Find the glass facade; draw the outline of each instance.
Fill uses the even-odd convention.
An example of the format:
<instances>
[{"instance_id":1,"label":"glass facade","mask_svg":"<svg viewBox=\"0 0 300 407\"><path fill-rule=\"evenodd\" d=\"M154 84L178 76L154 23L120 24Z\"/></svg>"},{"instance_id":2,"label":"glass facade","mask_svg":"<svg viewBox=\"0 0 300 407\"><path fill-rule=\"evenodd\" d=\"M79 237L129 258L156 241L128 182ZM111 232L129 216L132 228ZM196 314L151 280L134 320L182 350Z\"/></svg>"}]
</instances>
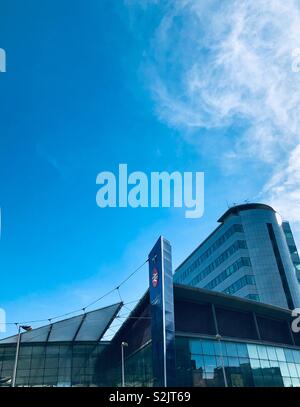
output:
<instances>
[{"instance_id":1,"label":"glass facade","mask_svg":"<svg viewBox=\"0 0 300 407\"><path fill-rule=\"evenodd\" d=\"M152 346L151 342L150 342L139 350L128 357L125 356L124 370L125 372L125 386L134 387L144 386L145 387L151 387L154 385L152 355ZM111 367L111 365L107 370L105 376L105 381L104 385L109 386L115 386L120 387L122 383L121 372L121 366L119 362L116 366Z\"/></svg>"},{"instance_id":2,"label":"glass facade","mask_svg":"<svg viewBox=\"0 0 300 407\"><path fill-rule=\"evenodd\" d=\"M46 343L37 343L35 344L22 344L20 347L16 383L17 386L57 386L61 387L70 386L95 386L102 382L101 371L99 372L98 366L101 356L100 356L106 345L102 343L97 344L81 343L60 343ZM16 350L16 345L0 345L0 379L12 377L14 363Z\"/></svg>"},{"instance_id":3,"label":"glass facade","mask_svg":"<svg viewBox=\"0 0 300 407\"><path fill-rule=\"evenodd\" d=\"M250 259L247 257L243 257L238 260L232 264L222 272L214 279L210 281L211 282L204 287L205 288L209 289L213 289L216 287L225 280L241 268L245 266L249 266L250 268L251 264Z\"/></svg>"},{"instance_id":4,"label":"glass facade","mask_svg":"<svg viewBox=\"0 0 300 407\"><path fill-rule=\"evenodd\" d=\"M251 343L246 343L223 340L219 342L215 340L185 337L176 337L176 344L177 368L177 386L219 387L225 385L223 369L223 365L229 387L300 387L300 350L284 347Z\"/></svg>"},{"instance_id":5,"label":"glass facade","mask_svg":"<svg viewBox=\"0 0 300 407\"><path fill-rule=\"evenodd\" d=\"M198 273L196 277L191 280L190 285L195 286L211 273L218 267L227 260L235 253L239 251L241 249L246 249L247 247L246 242L243 240L239 240L235 242L211 263L201 271Z\"/></svg>"},{"instance_id":6,"label":"glass facade","mask_svg":"<svg viewBox=\"0 0 300 407\"><path fill-rule=\"evenodd\" d=\"M224 290L223 291L224 293L233 295L234 294L242 288L246 286L255 286L255 279L253 275L245 275L234 283Z\"/></svg>"},{"instance_id":7,"label":"glass facade","mask_svg":"<svg viewBox=\"0 0 300 407\"><path fill-rule=\"evenodd\" d=\"M185 265L180 266L176 271L177 273L174 277L174 281L177 283L183 282L191 273L203 263L230 238L237 232L243 232L243 226L240 224L234 224L224 233L219 237L217 239L208 249L204 249L204 253L197 255L200 249L200 247L196 250L195 254L196 259L194 261L194 255L192 264L185 268Z\"/></svg>"}]
</instances>

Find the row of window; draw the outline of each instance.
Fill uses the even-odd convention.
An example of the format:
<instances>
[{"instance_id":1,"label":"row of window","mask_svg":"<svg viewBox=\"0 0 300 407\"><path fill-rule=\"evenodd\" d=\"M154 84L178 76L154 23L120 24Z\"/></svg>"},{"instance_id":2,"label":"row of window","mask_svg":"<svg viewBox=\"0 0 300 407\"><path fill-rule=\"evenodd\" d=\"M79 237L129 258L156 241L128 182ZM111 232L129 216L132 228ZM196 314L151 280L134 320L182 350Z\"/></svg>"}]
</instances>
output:
<instances>
[{"instance_id":1,"label":"row of window","mask_svg":"<svg viewBox=\"0 0 300 407\"><path fill-rule=\"evenodd\" d=\"M17 385L34 385L53 384L54 379L58 382L62 376L68 381L76 383L82 381L86 382L88 377L94 375L97 362L103 349L103 345L88 344L72 345L67 345L49 344L44 346L36 345L21 345L18 363L17 380ZM12 373L15 355L15 346L7 345L9 346L0 346L0 378L11 377Z\"/></svg>"},{"instance_id":2,"label":"row of window","mask_svg":"<svg viewBox=\"0 0 300 407\"><path fill-rule=\"evenodd\" d=\"M260 298L258 294L251 293L247 295L246 298L252 300L256 301L260 301Z\"/></svg>"},{"instance_id":3,"label":"row of window","mask_svg":"<svg viewBox=\"0 0 300 407\"><path fill-rule=\"evenodd\" d=\"M300 350L275 346L224 341L218 342L214 340L187 338L176 338L177 371L178 385L199 386L224 386L223 374L225 374L229 386L300 386ZM224 366L224 373L222 374L221 366Z\"/></svg>"},{"instance_id":4,"label":"row of window","mask_svg":"<svg viewBox=\"0 0 300 407\"><path fill-rule=\"evenodd\" d=\"M298 253L297 249L295 245L289 245L288 248L289 246L289 250L291 254L299 255L298 254Z\"/></svg>"},{"instance_id":5,"label":"row of window","mask_svg":"<svg viewBox=\"0 0 300 407\"><path fill-rule=\"evenodd\" d=\"M256 284L255 279L253 275L245 275L234 283L222 291L227 294L231 294L231 295L235 293L245 286L247 285L251 285L255 286Z\"/></svg>"},{"instance_id":6,"label":"row of window","mask_svg":"<svg viewBox=\"0 0 300 407\"><path fill-rule=\"evenodd\" d=\"M242 240L239 240L235 242L226 250L211 263L194 278L191 280L190 285L195 286L202 280L212 272L221 264L234 254L236 252L241 249L245 249L247 248L246 241Z\"/></svg>"},{"instance_id":7,"label":"row of window","mask_svg":"<svg viewBox=\"0 0 300 407\"><path fill-rule=\"evenodd\" d=\"M204 288L206 288L212 290L229 277L241 268L245 266L251 266L251 262L249 257L242 257L228 267L215 278L208 283Z\"/></svg>"},{"instance_id":8,"label":"row of window","mask_svg":"<svg viewBox=\"0 0 300 407\"><path fill-rule=\"evenodd\" d=\"M234 224L221 236L215 242L215 243L210 247L191 264L186 270L181 273L178 274L178 277L177 282L181 281L181 282L193 271L202 264L205 260L211 256L214 251L215 251L227 241L234 233L239 232L243 232L243 226L240 224ZM175 280L176 278L176 273L175 275Z\"/></svg>"}]
</instances>

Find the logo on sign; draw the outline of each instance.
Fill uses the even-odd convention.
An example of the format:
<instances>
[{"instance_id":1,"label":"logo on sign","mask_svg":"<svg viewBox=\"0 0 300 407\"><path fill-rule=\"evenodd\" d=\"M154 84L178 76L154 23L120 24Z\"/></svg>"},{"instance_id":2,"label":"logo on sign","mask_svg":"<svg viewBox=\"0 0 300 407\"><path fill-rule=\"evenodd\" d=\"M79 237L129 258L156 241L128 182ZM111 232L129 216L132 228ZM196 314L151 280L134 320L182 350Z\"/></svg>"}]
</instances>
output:
<instances>
[{"instance_id":1,"label":"logo on sign","mask_svg":"<svg viewBox=\"0 0 300 407\"><path fill-rule=\"evenodd\" d=\"M158 276L159 276L158 272L156 268L154 268L152 274L152 286L155 288L157 286L158 282Z\"/></svg>"}]
</instances>

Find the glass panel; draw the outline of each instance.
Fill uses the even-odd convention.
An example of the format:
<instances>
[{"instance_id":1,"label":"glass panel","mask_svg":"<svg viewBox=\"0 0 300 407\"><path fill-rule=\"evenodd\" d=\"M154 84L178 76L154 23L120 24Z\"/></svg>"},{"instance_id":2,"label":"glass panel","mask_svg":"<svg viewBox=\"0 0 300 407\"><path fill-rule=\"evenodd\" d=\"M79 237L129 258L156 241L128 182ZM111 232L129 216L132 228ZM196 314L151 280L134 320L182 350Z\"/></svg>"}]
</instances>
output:
<instances>
[{"instance_id":1,"label":"glass panel","mask_svg":"<svg viewBox=\"0 0 300 407\"><path fill-rule=\"evenodd\" d=\"M46 358L45 363L45 369L48 368L57 368L58 366L58 357L50 357L52 358L48 357L50 358Z\"/></svg>"},{"instance_id":2,"label":"glass panel","mask_svg":"<svg viewBox=\"0 0 300 407\"><path fill-rule=\"evenodd\" d=\"M250 359L251 358L259 359L258 358L258 354L256 345L252 344L248 344L247 347Z\"/></svg>"},{"instance_id":3,"label":"glass panel","mask_svg":"<svg viewBox=\"0 0 300 407\"><path fill-rule=\"evenodd\" d=\"M270 366L273 367L279 367L279 362L275 360L274 362L274 360L270 360Z\"/></svg>"},{"instance_id":4,"label":"glass panel","mask_svg":"<svg viewBox=\"0 0 300 407\"><path fill-rule=\"evenodd\" d=\"M260 360L261 367L264 368L270 368L270 362L268 360L264 359Z\"/></svg>"},{"instance_id":5,"label":"glass panel","mask_svg":"<svg viewBox=\"0 0 300 407\"><path fill-rule=\"evenodd\" d=\"M253 369L256 369L261 367L259 359L250 359L250 364Z\"/></svg>"},{"instance_id":6,"label":"glass panel","mask_svg":"<svg viewBox=\"0 0 300 407\"><path fill-rule=\"evenodd\" d=\"M192 363L192 368L194 369L198 369L196 370L203 368L204 366L204 361L203 356L197 355L191 355Z\"/></svg>"},{"instance_id":7,"label":"glass panel","mask_svg":"<svg viewBox=\"0 0 300 407\"><path fill-rule=\"evenodd\" d=\"M273 347L269 347L268 345L267 349L268 359L274 361L278 360L277 359L277 357L275 349Z\"/></svg>"},{"instance_id":8,"label":"glass panel","mask_svg":"<svg viewBox=\"0 0 300 407\"><path fill-rule=\"evenodd\" d=\"M227 357L228 356L237 356L238 352L237 354L237 347L235 343L226 342Z\"/></svg>"},{"instance_id":9,"label":"glass panel","mask_svg":"<svg viewBox=\"0 0 300 407\"><path fill-rule=\"evenodd\" d=\"M293 387L300 387L300 380L297 378L292 378L292 383Z\"/></svg>"},{"instance_id":10,"label":"glass panel","mask_svg":"<svg viewBox=\"0 0 300 407\"><path fill-rule=\"evenodd\" d=\"M209 341L205 340L202 342L203 354L210 355L214 355L215 351L214 350L214 343L213 341Z\"/></svg>"},{"instance_id":11,"label":"glass panel","mask_svg":"<svg viewBox=\"0 0 300 407\"><path fill-rule=\"evenodd\" d=\"M93 311L88 313L85 318L76 337L76 341L94 341L98 340L103 335L107 328L107 327L119 308L120 304L114 304L114 305L103 308L99 310Z\"/></svg>"},{"instance_id":12,"label":"glass panel","mask_svg":"<svg viewBox=\"0 0 300 407\"><path fill-rule=\"evenodd\" d=\"M248 357L248 354L247 345L243 344L237 344L237 349L239 358L240 357Z\"/></svg>"},{"instance_id":13,"label":"glass panel","mask_svg":"<svg viewBox=\"0 0 300 407\"><path fill-rule=\"evenodd\" d=\"M282 376L289 376L289 372L287 364L284 362L280 362L279 364Z\"/></svg>"},{"instance_id":14,"label":"glass panel","mask_svg":"<svg viewBox=\"0 0 300 407\"><path fill-rule=\"evenodd\" d=\"M293 363L288 363L288 367L290 374L290 376L294 377L298 377L297 368L296 370L296 365Z\"/></svg>"},{"instance_id":15,"label":"glass panel","mask_svg":"<svg viewBox=\"0 0 300 407\"><path fill-rule=\"evenodd\" d=\"M217 365L216 364L216 358L212 356L204 356L204 360L205 368L206 372L213 372Z\"/></svg>"},{"instance_id":16,"label":"glass panel","mask_svg":"<svg viewBox=\"0 0 300 407\"><path fill-rule=\"evenodd\" d=\"M267 351L265 346L259 345L257 347L258 354L260 359L268 359Z\"/></svg>"},{"instance_id":17,"label":"glass panel","mask_svg":"<svg viewBox=\"0 0 300 407\"><path fill-rule=\"evenodd\" d=\"M32 351L32 346L22 346L20 347L20 351L19 353L20 357L25 356L31 355Z\"/></svg>"},{"instance_id":18,"label":"glass panel","mask_svg":"<svg viewBox=\"0 0 300 407\"><path fill-rule=\"evenodd\" d=\"M45 342L47 339L50 327L50 325L46 325L46 326L40 328L34 329L31 331L26 332L22 333L21 338L21 343L34 342Z\"/></svg>"},{"instance_id":19,"label":"glass panel","mask_svg":"<svg viewBox=\"0 0 300 407\"><path fill-rule=\"evenodd\" d=\"M285 361L285 356L284 352L282 348L275 348L276 353L278 361Z\"/></svg>"},{"instance_id":20,"label":"glass panel","mask_svg":"<svg viewBox=\"0 0 300 407\"><path fill-rule=\"evenodd\" d=\"M239 359L236 357L228 357L228 360L229 366L234 367L239 367L240 363L239 365Z\"/></svg>"},{"instance_id":21,"label":"glass panel","mask_svg":"<svg viewBox=\"0 0 300 407\"><path fill-rule=\"evenodd\" d=\"M31 358L29 357L30 358L24 357L19 357L18 362L18 368L21 369L30 369Z\"/></svg>"},{"instance_id":22,"label":"glass panel","mask_svg":"<svg viewBox=\"0 0 300 407\"><path fill-rule=\"evenodd\" d=\"M217 355L221 355L226 356L227 354L226 347L226 343L224 341L218 342L220 341L215 341L214 345L215 349L215 354Z\"/></svg>"},{"instance_id":23,"label":"glass panel","mask_svg":"<svg viewBox=\"0 0 300 407\"><path fill-rule=\"evenodd\" d=\"M296 363L300 363L300 351L293 350L293 354L294 360Z\"/></svg>"},{"instance_id":24,"label":"glass panel","mask_svg":"<svg viewBox=\"0 0 300 407\"><path fill-rule=\"evenodd\" d=\"M203 353L202 348L201 340L190 340L189 342L190 348L190 352L193 354L201 354Z\"/></svg>"},{"instance_id":25,"label":"glass panel","mask_svg":"<svg viewBox=\"0 0 300 407\"><path fill-rule=\"evenodd\" d=\"M249 365L249 359L247 358L239 358L239 361L240 365Z\"/></svg>"},{"instance_id":26,"label":"glass panel","mask_svg":"<svg viewBox=\"0 0 300 407\"><path fill-rule=\"evenodd\" d=\"M287 362L294 362L293 354L292 350L288 349L284 349L285 357Z\"/></svg>"},{"instance_id":27,"label":"glass panel","mask_svg":"<svg viewBox=\"0 0 300 407\"><path fill-rule=\"evenodd\" d=\"M292 387L292 382L291 378L287 377L283 377L284 386L287 387Z\"/></svg>"},{"instance_id":28,"label":"glass panel","mask_svg":"<svg viewBox=\"0 0 300 407\"><path fill-rule=\"evenodd\" d=\"M49 338L49 342L60 341L72 341L82 321L83 315L81 315L61 321L57 322L53 324Z\"/></svg>"}]
</instances>

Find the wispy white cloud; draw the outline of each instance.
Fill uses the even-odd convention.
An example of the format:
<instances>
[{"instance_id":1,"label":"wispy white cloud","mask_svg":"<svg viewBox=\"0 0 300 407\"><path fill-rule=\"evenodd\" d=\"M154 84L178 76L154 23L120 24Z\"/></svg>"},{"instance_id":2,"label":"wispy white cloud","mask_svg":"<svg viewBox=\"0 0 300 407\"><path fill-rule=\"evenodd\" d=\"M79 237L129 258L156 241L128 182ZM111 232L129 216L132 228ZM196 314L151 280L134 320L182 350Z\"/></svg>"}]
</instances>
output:
<instances>
[{"instance_id":1,"label":"wispy white cloud","mask_svg":"<svg viewBox=\"0 0 300 407\"><path fill-rule=\"evenodd\" d=\"M299 186L300 162L299 158L300 144L300 74L293 70L293 51L300 47L300 3L296 0L245 0L215 1L179 0L164 3L164 12L154 36L151 53L151 89L156 102L156 110L158 117L169 125L189 132L189 140L192 131L196 143L201 129L212 130L215 138L216 130L242 124L243 131L227 136L232 138L230 145L224 152L224 157L241 161L245 159L259 162L270 167L270 179L263 190L263 199L272 203L283 215L300 224L300 195Z\"/></svg>"},{"instance_id":2,"label":"wispy white cloud","mask_svg":"<svg viewBox=\"0 0 300 407\"><path fill-rule=\"evenodd\" d=\"M288 161L277 168L270 180L265 186L262 194L268 197L268 199L275 208L282 208L282 212L286 218L294 220L296 229L298 236L300 233L300 221L299 223L300 215L299 213L300 209L300 143L290 154Z\"/></svg>"}]
</instances>

